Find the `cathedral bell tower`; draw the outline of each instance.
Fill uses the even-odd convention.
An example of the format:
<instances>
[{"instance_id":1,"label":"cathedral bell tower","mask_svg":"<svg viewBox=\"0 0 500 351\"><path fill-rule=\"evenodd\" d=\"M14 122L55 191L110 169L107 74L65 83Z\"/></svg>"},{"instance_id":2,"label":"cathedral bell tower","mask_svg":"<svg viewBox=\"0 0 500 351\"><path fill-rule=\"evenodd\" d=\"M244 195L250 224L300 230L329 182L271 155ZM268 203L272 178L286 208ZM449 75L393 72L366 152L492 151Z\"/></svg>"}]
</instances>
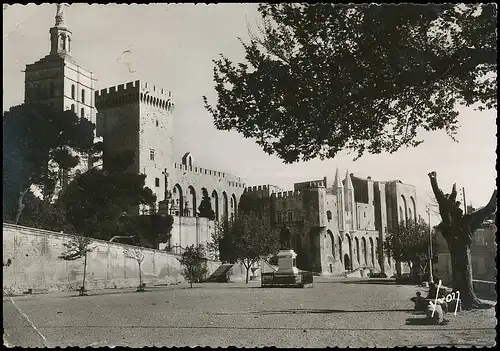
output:
<instances>
[{"instance_id":1,"label":"cathedral bell tower","mask_svg":"<svg viewBox=\"0 0 500 351\"><path fill-rule=\"evenodd\" d=\"M72 32L65 26L64 19L64 8L68 5L62 4L57 4L57 12L55 18L55 26L49 29L50 35L51 46L50 55L56 55L71 56L71 40Z\"/></svg>"}]
</instances>

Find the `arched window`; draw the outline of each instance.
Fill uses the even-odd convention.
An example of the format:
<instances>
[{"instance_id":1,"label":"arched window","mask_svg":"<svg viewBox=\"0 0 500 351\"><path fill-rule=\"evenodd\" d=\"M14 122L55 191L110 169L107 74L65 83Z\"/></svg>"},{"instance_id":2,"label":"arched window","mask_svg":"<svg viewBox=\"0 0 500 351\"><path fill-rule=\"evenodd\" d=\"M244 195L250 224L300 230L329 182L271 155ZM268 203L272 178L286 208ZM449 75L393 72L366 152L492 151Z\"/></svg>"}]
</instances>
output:
<instances>
[{"instance_id":1,"label":"arched window","mask_svg":"<svg viewBox=\"0 0 500 351\"><path fill-rule=\"evenodd\" d=\"M81 118L84 118L85 116L85 112L84 108L81 108L80 115Z\"/></svg>"},{"instance_id":2,"label":"arched window","mask_svg":"<svg viewBox=\"0 0 500 351\"><path fill-rule=\"evenodd\" d=\"M84 103L85 103L85 91L83 88L81 91L81 102Z\"/></svg>"},{"instance_id":3,"label":"arched window","mask_svg":"<svg viewBox=\"0 0 500 351\"><path fill-rule=\"evenodd\" d=\"M326 213L327 215L327 219L329 222L332 218L332 214L331 211L328 210Z\"/></svg>"},{"instance_id":4,"label":"arched window","mask_svg":"<svg viewBox=\"0 0 500 351\"><path fill-rule=\"evenodd\" d=\"M71 88L71 97L74 101L75 97L75 85L72 85Z\"/></svg>"}]
</instances>

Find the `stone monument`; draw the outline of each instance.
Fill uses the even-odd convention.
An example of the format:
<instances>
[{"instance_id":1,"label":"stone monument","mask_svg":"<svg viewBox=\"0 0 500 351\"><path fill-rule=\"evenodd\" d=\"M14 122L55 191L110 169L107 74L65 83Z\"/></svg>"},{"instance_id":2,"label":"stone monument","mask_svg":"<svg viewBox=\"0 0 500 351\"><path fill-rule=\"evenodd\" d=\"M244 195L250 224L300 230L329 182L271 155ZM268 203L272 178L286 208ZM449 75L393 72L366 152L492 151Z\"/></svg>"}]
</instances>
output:
<instances>
[{"instance_id":1,"label":"stone monument","mask_svg":"<svg viewBox=\"0 0 500 351\"><path fill-rule=\"evenodd\" d=\"M278 254L278 270L275 274L282 275L298 275L299 271L296 266L296 259L297 255L294 251L291 246L291 234L289 228L286 227L281 230L280 235L280 250Z\"/></svg>"},{"instance_id":2,"label":"stone monument","mask_svg":"<svg viewBox=\"0 0 500 351\"><path fill-rule=\"evenodd\" d=\"M278 258L278 270L274 272L260 274L262 275L261 287L272 287L291 288L296 287L301 288L313 286L313 276L312 272L300 271L296 266L296 259L297 255L292 248L291 241L291 235L289 227L284 227L280 233L280 250L277 256Z\"/></svg>"},{"instance_id":3,"label":"stone monument","mask_svg":"<svg viewBox=\"0 0 500 351\"><path fill-rule=\"evenodd\" d=\"M169 200L172 198L171 193L168 189L168 180L169 174L165 168L162 173L164 176L164 188L165 186L164 193L164 198L163 200L159 202L159 214L167 215L169 212Z\"/></svg>"}]
</instances>

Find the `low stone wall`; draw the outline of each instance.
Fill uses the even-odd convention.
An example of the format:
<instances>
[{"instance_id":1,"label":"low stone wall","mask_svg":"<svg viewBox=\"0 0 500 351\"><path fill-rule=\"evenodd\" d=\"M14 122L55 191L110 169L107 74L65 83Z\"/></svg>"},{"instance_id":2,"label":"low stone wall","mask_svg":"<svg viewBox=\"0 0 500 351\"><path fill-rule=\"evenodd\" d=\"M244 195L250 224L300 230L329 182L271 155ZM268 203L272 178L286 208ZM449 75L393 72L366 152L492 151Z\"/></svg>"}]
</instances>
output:
<instances>
[{"instance_id":1,"label":"low stone wall","mask_svg":"<svg viewBox=\"0 0 500 351\"><path fill-rule=\"evenodd\" d=\"M491 300L496 301L497 297L496 292L496 282L490 281L477 280L473 280L473 285L474 291L479 299Z\"/></svg>"},{"instance_id":2,"label":"low stone wall","mask_svg":"<svg viewBox=\"0 0 500 351\"><path fill-rule=\"evenodd\" d=\"M3 223L3 285L4 293L21 294L29 289L47 291L76 290L82 285L84 258L73 261L64 261L57 257L66 250L62 243L70 241L74 236L59 233ZM86 274L86 288L90 290L95 289L134 287L139 286L139 270L137 262L124 256L124 251L129 245L114 243L98 240L94 240L92 247L96 248L88 254ZM184 280L181 274L182 267L178 261L180 256L162 251L143 248L145 258L141 266L143 281L147 286L177 283ZM208 261L209 274L213 273L220 263L215 261Z\"/></svg>"}]
</instances>

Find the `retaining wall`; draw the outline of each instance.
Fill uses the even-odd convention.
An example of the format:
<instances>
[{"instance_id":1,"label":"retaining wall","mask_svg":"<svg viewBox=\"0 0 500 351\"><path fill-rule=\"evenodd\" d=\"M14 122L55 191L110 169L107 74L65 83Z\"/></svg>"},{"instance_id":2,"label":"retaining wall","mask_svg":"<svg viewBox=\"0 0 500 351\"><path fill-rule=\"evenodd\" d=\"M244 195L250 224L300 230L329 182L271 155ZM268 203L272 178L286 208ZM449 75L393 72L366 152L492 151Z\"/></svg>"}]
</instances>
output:
<instances>
[{"instance_id":1,"label":"retaining wall","mask_svg":"<svg viewBox=\"0 0 500 351\"><path fill-rule=\"evenodd\" d=\"M73 236L59 233L3 223L3 285L4 293L20 294L30 289L48 291L76 290L82 285L84 258L73 261L64 261L57 257L66 250L62 243L72 240ZM88 254L86 274L86 286L87 290L112 288L135 287L139 286L139 269L136 260L124 257L124 251L127 247L135 248L128 245L95 240L91 246L96 248ZM142 248L145 258L141 266L143 282L148 286L184 282L181 272L182 267L178 261L179 255L158 250ZM215 261L208 261L209 274L213 273L220 263ZM6 264L10 258L10 265Z\"/></svg>"}]
</instances>

